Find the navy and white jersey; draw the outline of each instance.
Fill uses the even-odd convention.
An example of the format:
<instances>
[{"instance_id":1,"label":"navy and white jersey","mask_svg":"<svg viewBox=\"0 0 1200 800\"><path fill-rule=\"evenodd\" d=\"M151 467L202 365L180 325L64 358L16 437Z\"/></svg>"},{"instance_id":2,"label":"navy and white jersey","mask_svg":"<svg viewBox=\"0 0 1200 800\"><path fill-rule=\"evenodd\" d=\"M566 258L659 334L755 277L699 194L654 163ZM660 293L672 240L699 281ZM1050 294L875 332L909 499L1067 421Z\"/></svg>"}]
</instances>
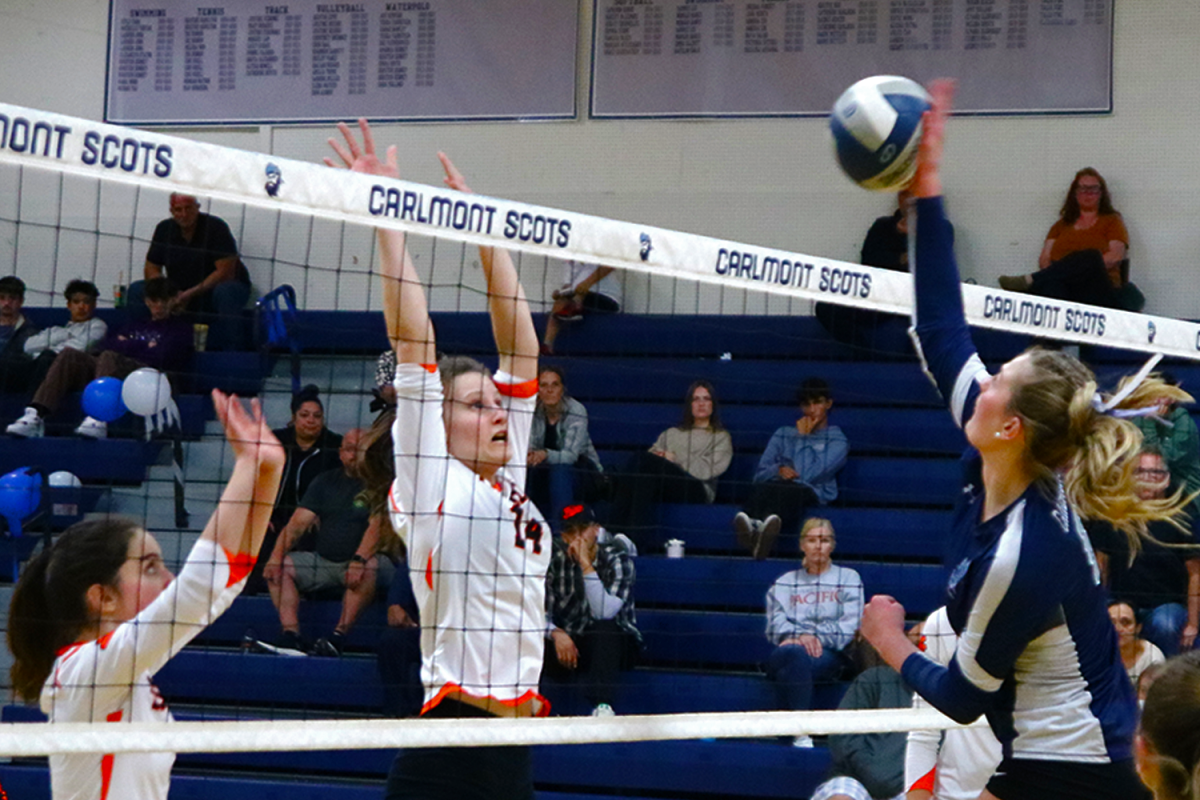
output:
<instances>
[{"instance_id":1,"label":"navy and white jersey","mask_svg":"<svg viewBox=\"0 0 1200 800\"><path fill-rule=\"evenodd\" d=\"M1116 634L1106 611L1106 597L1088 539L1060 484L1049 488L1035 483L1001 513L981 523L984 500L980 455L972 449L964 455L964 487L954 515L953 541L958 555L953 559L946 606L951 626L961 639L949 666L941 666L920 653L909 656L901 674L932 705L962 723L986 714L1007 758L1097 763L1129 760L1136 718L1136 699L1119 656ZM916 299L914 329L923 363L947 402L960 427L971 417L979 391L978 380L988 374L975 350L964 318L958 275L941 198L918 199L912 254Z\"/></svg>"}]
</instances>

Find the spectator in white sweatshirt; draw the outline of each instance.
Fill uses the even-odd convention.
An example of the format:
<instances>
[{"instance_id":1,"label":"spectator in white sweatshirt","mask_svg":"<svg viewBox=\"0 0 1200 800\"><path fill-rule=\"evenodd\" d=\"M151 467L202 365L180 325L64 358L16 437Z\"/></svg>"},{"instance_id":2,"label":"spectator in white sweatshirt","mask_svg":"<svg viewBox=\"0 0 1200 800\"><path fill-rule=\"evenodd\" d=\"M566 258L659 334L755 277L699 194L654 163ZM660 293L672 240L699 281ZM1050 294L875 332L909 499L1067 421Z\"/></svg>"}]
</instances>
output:
<instances>
[{"instance_id":1,"label":"spectator in white sweatshirt","mask_svg":"<svg viewBox=\"0 0 1200 800\"><path fill-rule=\"evenodd\" d=\"M89 353L107 334L107 324L94 316L99 292L94 283L79 278L69 282L63 294L67 302L70 320L64 325L47 328L29 337L24 344L24 352L34 360L29 386L37 386L44 379L56 356L67 348Z\"/></svg>"},{"instance_id":2,"label":"spectator in white sweatshirt","mask_svg":"<svg viewBox=\"0 0 1200 800\"><path fill-rule=\"evenodd\" d=\"M779 707L786 710L805 710L810 709L814 682L833 680L839 677L845 665L843 650L851 643L860 624L864 601L862 580L854 570L832 564L831 558L836 542L833 526L828 519L810 518L804 525L799 538L803 559L801 568L782 575L766 594L767 619L766 636L776 647L766 665L766 676L775 684ZM811 737L801 736L795 740L795 746L812 747Z\"/></svg>"}]
</instances>

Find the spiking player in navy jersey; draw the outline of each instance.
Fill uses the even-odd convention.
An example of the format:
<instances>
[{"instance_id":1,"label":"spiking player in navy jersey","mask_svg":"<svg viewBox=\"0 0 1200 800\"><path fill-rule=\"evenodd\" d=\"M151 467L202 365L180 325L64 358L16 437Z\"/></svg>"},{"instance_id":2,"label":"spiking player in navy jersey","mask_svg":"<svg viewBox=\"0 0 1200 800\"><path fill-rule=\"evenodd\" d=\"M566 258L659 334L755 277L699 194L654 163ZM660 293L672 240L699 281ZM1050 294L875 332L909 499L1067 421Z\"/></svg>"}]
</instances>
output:
<instances>
[{"instance_id":1,"label":"spiking player in navy jersey","mask_svg":"<svg viewBox=\"0 0 1200 800\"><path fill-rule=\"evenodd\" d=\"M944 127L953 95L953 82L939 81L930 87L934 105L926 115L917 175L912 187L916 200L909 226L916 301L914 328L921 357L971 446L964 458L964 486L954 518L955 557L948 586L947 613L960 642L949 666L941 666L918 652L903 634L904 609L890 597L873 597L864 614L862 632L920 695L955 720L969 722L985 714L1003 748L1003 759L981 800L1084 799L1130 800L1148 796L1132 766L1132 741L1136 723L1136 700L1121 662L1096 563L1079 517L1108 519L1136 539L1148 520L1174 517L1182 500L1147 504L1138 499L1132 472L1141 441L1132 424L1109 412L1153 406L1172 393L1159 379L1136 375L1112 398L1100 396L1090 370L1068 354L1035 348L1006 363L995 376L989 374L975 350L965 321L949 223L943 214L939 168Z\"/></svg>"}]
</instances>

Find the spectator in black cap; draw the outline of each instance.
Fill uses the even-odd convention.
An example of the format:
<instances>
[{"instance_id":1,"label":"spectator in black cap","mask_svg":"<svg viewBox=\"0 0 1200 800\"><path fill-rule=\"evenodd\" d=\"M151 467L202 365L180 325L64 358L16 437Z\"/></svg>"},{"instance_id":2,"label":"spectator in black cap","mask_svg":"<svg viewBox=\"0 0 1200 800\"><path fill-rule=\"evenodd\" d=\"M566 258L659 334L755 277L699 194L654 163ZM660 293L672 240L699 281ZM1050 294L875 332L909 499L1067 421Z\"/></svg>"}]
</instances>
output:
<instances>
[{"instance_id":1,"label":"spectator in black cap","mask_svg":"<svg viewBox=\"0 0 1200 800\"><path fill-rule=\"evenodd\" d=\"M836 474L846 462L848 455L848 442L840 427L829 425L829 413L834 403L829 384L822 378L805 379L797 393L800 414L794 424L776 429L757 466L752 494L744 510L735 515L733 523L739 542L750 550L754 557L761 560L768 555L781 529L792 533L798 530L806 508L829 503L837 497Z\"/></svg>"},{"instance_id":2,"label":"spectator in black cap","mask_svg":"<svg viewBox=\"0 0 1200 800\"><path fill-rule=\"evenodd\" d=\"M637 626L633 595L635 572L633 561L623 542L615 538L603 541L604 532L589 505L578 504L564 507L558 516L561 535L554 538L552 555L547 577L547 645L543 677L553 680L572 680L580 684L589 703L594 706L593 716L610 716L614 714L612 703L619 671L633 667L642 642Z\"/></svg>"}]
</instances>

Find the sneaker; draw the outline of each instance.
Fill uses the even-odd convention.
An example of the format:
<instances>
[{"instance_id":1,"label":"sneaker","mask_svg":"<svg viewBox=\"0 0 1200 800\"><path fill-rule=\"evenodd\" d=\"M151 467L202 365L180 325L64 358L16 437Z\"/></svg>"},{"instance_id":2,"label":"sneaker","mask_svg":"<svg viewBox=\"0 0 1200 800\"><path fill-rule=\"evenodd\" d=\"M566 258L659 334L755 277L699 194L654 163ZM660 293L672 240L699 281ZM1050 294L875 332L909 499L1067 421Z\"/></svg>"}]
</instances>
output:
<instances>
[{"instance_id":1,"label":"sneaker","mask_svg":"<svg viewBox=\"0 0 1200 800\"><path fill-rule=\"evenodd\" d=\"M22 417L6 427L6 432L10 435L23 438L40 438L44 436L44 422L35 409L27 406Z\"/></svg>"},{"instance_id":2,"label":"sneaker","mask_svg":"<svg viewBox=\"0 0 1200 800\"><path fill-rule=\"evenodd\" d=\"M577 321L583 318L584 307L579 303L573 300L568 300L564 306L554 313L554 316L561 321Z\"/></svg>"},{"instance_id":3,"label":"sneaker","mask_svg":"<svg viewBox=\"0 0 1200 800\"><path fill-rule=\"evenodd\" d=\"M753 519L748 516L745 512L739 511L733 518L732 523L739 545L754 553L757 538L756 534L757 528Z\"/></svg>"},{"instance_id":4,"label":"sneaker","mask_svg":"<svg viewBox=\"0 0 1200 800\"><path fill-rule=\"evenodd\" d=\"M601 718L614 717L616 714L613 708L608 703L601 703L594 708L592 712L593 717Z\"/></svg>"},{"instance_id":5,"label":"sneaker","mask_svg":"<svg viewBox=\"0 0 1200 800\"><path fill-rule=\"evenodd\" d=\"M253 632L247 632L243 639L243 648L255 653L277 655L291 657L307 657L307 653L299 641L299 637L295 633L290 635L295 638L294 643L289 646L284 646L285 642L291 642L290 637L282 636L273 644L255 638Z\"/></svg>"},{"instance_id":6,"label":"sneaker","mask_svg":"<svg viewBox=\"0 0 1200 800\"><path fill-rule=\"evenodd\" d=\"M335 631L328 637L319 638L313 645L311 654L315 656L338 658L342 656L345 644L345 639L344 635Z\"/></svg>"},{"instance_id":7,"label":"sneaker","mask_svg":"<svg viewBox=\"0 0 1200 800\"><path fill-rule=\"evenodd\" d=\"M773 513L765 519L758 528L753 550L753 557L757 560L763 560L769 555L778 536L781 526L781 518Z\"/></svg>"},{"instance_id":8,"label":"sneaker","mask_svg":"<svg viewBox=\"0 0 1200 800\"><path fill-rule=\"evenodd\" d=\"M1030 289L1030 284L1026 275L1020 275L1016 276L1001 276L998 280L999 287L1007 291L1018 292L1026 292Z\"/></svg>"},{"instance_id":9,"label":"sneaker","mask_svg":"<svg viewBox=\"0 0 1200 800\"><path fill-rule=\"evenodd\" d=\"M94 439L106 439L107 435L107 423L96 419L89 416L85 418L81 424L75 430L75 434L82 437Z\"/></svg>"},{"instance_id":10,"label":"sneaker","mask_svg":"<svg viewBox=\"0 0 1200 800\"><path fill-rule=\"evenodd\" d=\"M792 747L810 749L815 746L812 738L808 735L802 735L794 738L792 742Z\"/></svg>"}]
</instances>

